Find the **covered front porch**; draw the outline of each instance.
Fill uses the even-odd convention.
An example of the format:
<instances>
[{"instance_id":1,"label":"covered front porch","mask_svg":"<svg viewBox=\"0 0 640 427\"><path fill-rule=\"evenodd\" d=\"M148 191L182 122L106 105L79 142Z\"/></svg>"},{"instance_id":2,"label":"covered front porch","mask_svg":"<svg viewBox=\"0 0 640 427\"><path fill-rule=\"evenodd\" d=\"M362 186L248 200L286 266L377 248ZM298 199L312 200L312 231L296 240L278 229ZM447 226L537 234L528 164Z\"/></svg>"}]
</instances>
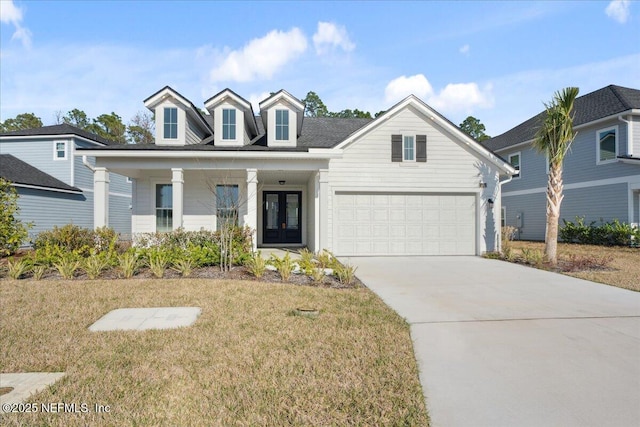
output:
<instances>
[{"instance_id":1,"label":"covered front porch","mask_svg":"<svg viewBox=\"0 0 640 427\"><path fill-rule=\"evenodd\" d=\"M132 182L132 234L143 233L164 232L182 228L189 231L206 230L218 230L228 217L237 218L238 225L247 226L254 231L253 248L275 246L305 246L314 252L327 247L328 176L327 161L249 162L204 162L198 159L186 159L162 166L157 158L152 162L145 162L138 159L120 159L98 158L94 173L94 227L108 226L108 208L105 198L98 195L108 194L109 171L129 176Z\"/></svg>"}]
</instances>

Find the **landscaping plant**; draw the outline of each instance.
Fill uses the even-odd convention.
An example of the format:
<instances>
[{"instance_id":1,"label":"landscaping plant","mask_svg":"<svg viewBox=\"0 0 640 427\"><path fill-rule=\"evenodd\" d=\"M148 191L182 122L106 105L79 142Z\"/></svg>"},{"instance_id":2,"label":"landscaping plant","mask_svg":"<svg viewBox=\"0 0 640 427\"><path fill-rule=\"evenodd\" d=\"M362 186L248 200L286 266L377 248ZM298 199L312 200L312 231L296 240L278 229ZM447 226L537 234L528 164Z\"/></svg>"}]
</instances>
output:
<instances>
[{"instance_id":1,"label":"landscaping plant","mask_svg":"<svg viewBox=\"0 0 640 427\"><path fill-rule=\"evenodd\" d=\"M16 251L26 239L28 235L28 230L33 225L30 223L25 223L16 216L19 213L18 196L16 189L12 186L10 182L0 177L0 256L7 256L16 252Z\"/></svg>"},{"instance_id":2,"label":"landscaping plant","mask_svg":"<svg viewBox=\"0 0 640 427\"><path fill-rule=\"evenodd\" d=\"M101 256L101 254L95 254L86 258L82 262L82 268L90 279L94 279L98 278L103 271L109 267L109 259L105 256Z\"/></svg>"},{"instance_id":3,"label":"landscaping plant","mask_svg":"<svg viewBox=\"0 0 640 427\"><path fill-rule=\"evenodd\" d=\"M10 259L7 263L8 273L9 277L15 280L20 279L24 274L28 273L31 267L31 264L28 259Z\"/></svg>"},{"instance_id":4,"label":"landscaping plant","mask_svg":"<svg viewBox=\"0 0 640 427\"><path fill-rule=\"evenodd\" d=\"M267 262L262 256L261 250L256 252L258 253L254 253L252 257L245 262L245 266L251 274L257 278L261 278L264 274L266 270Z\"/></svg>"},{"instance_id":5,"label":"landscaping plant","mask_svg":"<svg viewBox=\"0 0 640 427\"><path fill-rule=\"evenodd\" d=\"M281 277L284 282L288 281L291 275L295 268L295 264L290 256L288 251L283 258L281 258L274 254L271 255L270 264L274 266L277 270Z\"/></svg>"},{"instance_id":6,"label":"landscaping plant","mask_svg":"<svg viewBox=\"0 0 640 427\"><path fill-rule=\"evenodd\" d=\"M358 268L348 264L344 265L337 262L334 266L334 274L341 284L346 285L351 285L355 280L355 273Z\"/></svg>"},{"instance_id":7,"label":"landscaping plant","mask_svg":"<svg viewBox=\"0 0 640 427\"><path fill-rule=\"evenodd\" d=\"M130 250L118 256L118 267L121 272L123 277L127 279L133 277L137 272L140 267L141 261L138 255L135 250Z\"/></svg>"},{"instance_id":8,"label":"landscaping plant","mask_svg":"<svg viewBox=\"0 0 640 427\"><path fill-rule=\"evenodd\" d=\"M34 280L41 280L49 269L49 267L45 265L34 265L32 268L32 276Z\"/></svg>"},{"instance_id":9,"label":"landscaping plant","mask_svg":"<svg viewBox=\"0 0 640 427\"><path fill-rule=\"evenodd\" d=\"M167 252L161 248L154 248L149 252L148 257L148 265L153 275L157 278L161 278L163 277L167 267L169 264L169 256Z\"/></svg>"},{"instance_id":10,"label":"landscaping plant","mask_svg":"<svg viewBox=\"0 0 640 427\"><path fill-rule=\"evenodd\" d=\"M81 263L74 254L68 254L59 258L59 260L53 264L56 269L64 279L71 279L74 277L77 270L80 267Z\"/></svg>"},{"instance_id":11,"label":"landscaping plant","mask_svg":"<svg viewBox=\"0 0 640 427\"><path fill-rule=\"evenodd\" d=\"M177 272L183 277L190 277L193 267L193 262L188 256L184 256L176 259L172 263L172 269Z\"/></svg>"}]
</instances>

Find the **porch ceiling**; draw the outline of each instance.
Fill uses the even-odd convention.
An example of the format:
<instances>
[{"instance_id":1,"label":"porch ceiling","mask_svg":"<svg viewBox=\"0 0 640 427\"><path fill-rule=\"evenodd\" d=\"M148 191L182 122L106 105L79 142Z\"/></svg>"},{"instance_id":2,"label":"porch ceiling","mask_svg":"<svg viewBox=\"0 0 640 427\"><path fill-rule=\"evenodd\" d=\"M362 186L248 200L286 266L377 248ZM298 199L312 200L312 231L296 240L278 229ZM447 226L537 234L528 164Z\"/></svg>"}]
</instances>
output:
<instances>
[{"instance_id":1,"label":"porch ceiling","mask_svg":"<svg viewBox=\"0 0 640 427\"><path fill-rule=\"evenodd\" d=\"M262 185L279 185L279 181L285 180L286 185L306 185L315 173L315 171L291 171L279 170L261 171L259 170L257 174L258 183Z\"/></svg>"}]
</instances>

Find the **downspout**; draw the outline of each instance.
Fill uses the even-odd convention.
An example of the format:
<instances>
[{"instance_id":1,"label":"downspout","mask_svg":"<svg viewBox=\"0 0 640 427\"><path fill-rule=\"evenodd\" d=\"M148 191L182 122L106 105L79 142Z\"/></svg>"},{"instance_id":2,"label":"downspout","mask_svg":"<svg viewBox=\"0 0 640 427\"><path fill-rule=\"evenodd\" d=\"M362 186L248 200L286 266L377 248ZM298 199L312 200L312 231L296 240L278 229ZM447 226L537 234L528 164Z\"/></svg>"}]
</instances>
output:
<instances>
[{"instance_id":1,"label":"downspout","mask_svg":"<svg viewBox=\"0 0 640 427\"><path fill-rule=\"evenodd\" d=\"M507 179L503 181L498 180L498 186L500 197L500 215L502 215L502 185L511 182L513 178L513 175L509 175ZM498 235L498 251L501 252L502 248L502 231L500 228L500 231ZM506 223L506 217L505 219L505 225ZM495 213L494 216L495 218Z\"/></svg>"},{"instance_id":2,"label":"downspout","mask_svg":"<svg viewBox=\"0 0 640 427\"><path fill-rule=\"evenodd\" d=\"M630 120L625 120L622 115L619 115L617 119L627 124L627 151L626 155L631 157L633 154L633 126ZM629 115L629 119L633 116Z\"/></svg>"},{"instance_id":3,"label":"downspout","mask_svg":"<svg viewBox=\"0 0 640 427\"><path fill-rule=\"evenodd\" d=\"M95 168L88 162L86 154L82 156L82 161L83 165L89 169L93 172L95 172Z\"/></svg>"}]
</instances>

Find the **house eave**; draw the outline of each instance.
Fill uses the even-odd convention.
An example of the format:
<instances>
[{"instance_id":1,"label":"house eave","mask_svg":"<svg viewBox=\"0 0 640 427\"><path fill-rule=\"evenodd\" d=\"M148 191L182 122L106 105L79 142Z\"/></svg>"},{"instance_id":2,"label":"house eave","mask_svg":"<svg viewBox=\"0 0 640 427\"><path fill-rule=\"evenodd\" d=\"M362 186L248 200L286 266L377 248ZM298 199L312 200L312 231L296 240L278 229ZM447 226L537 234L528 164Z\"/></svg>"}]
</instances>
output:
<instances>
[{"instance_id":1,"label":"house eave","mask_svg":"<svg viewBox=\"0 0 640 427\"><path fill-rule=\"evenodd\" d=\"M28 139L66 139L73 138L101 147L106 145L97 141L92 140L75 134L52 134L48 135L29 135L11 136L7 135L3 136L0 136L0 140L6 140L21 139L19 140Z\"/></svg>"},{"instance_id":2,"label":"house eave","mask_svg":"<svg viewBox=\"0 0 640 427\"><path fill-rule=\"evenodd\" d=\"M40 186L25 184L15 183L10 184L15 187L31 189L47 191L64 193L73 194L83 194L82 190L79 189L75 190L71 190L61 189L53 187Z\"/></svg>"},{"instance_id":3,"label":"house eave","mask_svg":"<svg viewBox=\"0 0 640 427\"><path fill-rule=\"evenodd\" d=\"M328 149L315 149L311 148L306 152L280 151L275 152L271 151L249 152L243 151L193 151L189 150L179 151L163 151L159 150L155 151L147 150L143 151L121 150L96 150L86 149L76 152L74 156L92 156L98 158L155 158L159 159L174 158L200 158L207 159L211 158L226 159L296 159L304 160L315 159L328 159L341 158L344 150Z\"/></svg>"}]
</instances>

